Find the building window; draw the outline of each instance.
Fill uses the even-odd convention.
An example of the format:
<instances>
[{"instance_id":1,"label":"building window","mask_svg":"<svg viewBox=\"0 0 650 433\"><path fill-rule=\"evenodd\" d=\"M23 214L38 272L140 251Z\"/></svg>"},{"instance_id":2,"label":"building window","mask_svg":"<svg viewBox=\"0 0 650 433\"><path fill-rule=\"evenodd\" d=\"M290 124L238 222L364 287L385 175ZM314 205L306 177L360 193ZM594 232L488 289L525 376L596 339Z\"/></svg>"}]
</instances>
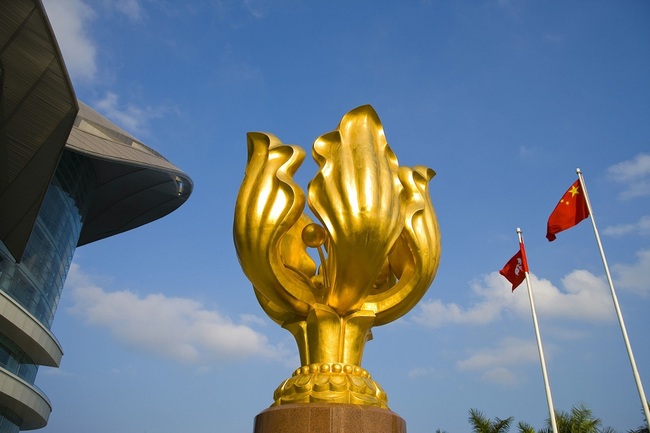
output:
<instances>
[{"instance_id":1,"label":"building window","mask_svg":"<svg viewBox=\"0 0 650 433\"><path fill-rule=\"evenodd\" d=\"M88 158L65 150L58 166L53 180L48 189L21 262L17 264L5 259L0 266L0 289L8 294L48 328L51 326L66 276L76 247L95 183L94 171Z\"/></svg>"}]
</instances>

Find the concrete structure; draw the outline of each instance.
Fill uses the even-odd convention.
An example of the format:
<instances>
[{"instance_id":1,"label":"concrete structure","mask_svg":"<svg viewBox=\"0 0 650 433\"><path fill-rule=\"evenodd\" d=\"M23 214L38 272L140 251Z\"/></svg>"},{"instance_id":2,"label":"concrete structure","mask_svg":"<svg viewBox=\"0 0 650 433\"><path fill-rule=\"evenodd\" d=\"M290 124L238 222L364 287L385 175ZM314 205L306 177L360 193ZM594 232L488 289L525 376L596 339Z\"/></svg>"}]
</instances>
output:
<instances>
[{"instance_id":1,"label":"concrete structure","mask_svg":"<svg viewBox=\"0 0 650 433\"><path fill-rule=\"evenodd\" d=\"M0 433L41 428L46 425L51 409L49 399L33 385L39 365L58 367L63 351L50 329L62 288L76 247L132 229L167 215L185 202L194 188L190 178L158 153L77 100L52 30L40 0L13 0L0 2Z\"/></svg>"}]
</instances>

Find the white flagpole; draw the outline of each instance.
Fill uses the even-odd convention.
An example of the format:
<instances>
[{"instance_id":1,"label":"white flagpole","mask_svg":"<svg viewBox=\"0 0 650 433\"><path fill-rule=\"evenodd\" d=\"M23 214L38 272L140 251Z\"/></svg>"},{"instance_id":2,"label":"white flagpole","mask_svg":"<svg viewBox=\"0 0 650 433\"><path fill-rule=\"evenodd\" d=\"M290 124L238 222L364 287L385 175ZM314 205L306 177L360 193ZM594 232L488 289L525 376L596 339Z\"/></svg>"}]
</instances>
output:
<instances>
[{"instance_id":1,"label":"white flagpole","mask_svg":"<svg viewBox=\"0 0 650 433\"><path fill-rule=\"evenodd\" d=\"M540 360L545 387L547 401L551 425L553 433L558 433L554 407L546 368L546 364L543 349L537 318L531 283L530 281L524 243L521 229L517 227L517 233L519 238L519 242L523 251L523 258L525 261L524 269L531 309Z\"/></svg>"},{"instance_id":2,"label":"white flagpole","mask_svg":"<svg viewBox=\"0 0 650 433\"><path fill-rule=\"evenodd\" d=\"M594 231L609 286L623 337L632 369L642 406L646 420L646 426L650 427L650 411L643 388L627 333L622 314L620 309L612 279L610 273L602 244L600 239L591 205L584 180L581 170L577 167L576 171L582 188Z\"/></svg>"}]
</instances>

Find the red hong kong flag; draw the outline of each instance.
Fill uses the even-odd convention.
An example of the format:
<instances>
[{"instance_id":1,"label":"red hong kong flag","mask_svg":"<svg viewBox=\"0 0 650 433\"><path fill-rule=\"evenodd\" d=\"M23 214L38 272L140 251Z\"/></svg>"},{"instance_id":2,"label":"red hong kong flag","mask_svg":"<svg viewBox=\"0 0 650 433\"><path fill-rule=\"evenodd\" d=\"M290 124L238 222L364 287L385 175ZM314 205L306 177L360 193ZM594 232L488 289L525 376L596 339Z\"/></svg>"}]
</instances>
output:
<instances>
[{"instance_id":1,"label":"red hong kong flag","mask_svg":"<svg viewBox=\"0 0 650 433\"><path fill-rule=\"evenodd\" d=\"M556 239L556 234L574 226L589 216L589 212L584 193L579 180L576 180L565 193L549 217L547 225L547 232L546 237L550 242Z\"/></svg>"},{"instance_id":2,"label":"red hong kong flag","mask_svg":"<svg viewBox=\"0 0 650 433\"><path fill-rule=\"evenodd\" d=\"M527 262L523 246L520 242L520 249L505 265L499 272L502 275L512 284L512 292L525 280L525 272L528 272Z\"/></svg>"}]
</instances>

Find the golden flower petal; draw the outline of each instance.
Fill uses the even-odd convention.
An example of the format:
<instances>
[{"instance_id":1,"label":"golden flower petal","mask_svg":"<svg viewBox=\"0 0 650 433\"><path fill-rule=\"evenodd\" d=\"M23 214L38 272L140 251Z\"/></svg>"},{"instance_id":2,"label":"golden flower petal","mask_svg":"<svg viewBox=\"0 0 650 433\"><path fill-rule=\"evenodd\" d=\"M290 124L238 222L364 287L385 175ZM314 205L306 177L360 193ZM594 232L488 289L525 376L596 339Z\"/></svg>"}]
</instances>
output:
<instances>
[{"instance_id":1,"label":"golden flower petal","mask_svg":"<svg viewBox=\"0 0 650 433\"><path fill-rule=\"evenodd\" d=\"M326 289L325 303L343 315L358 308L372 288L390 249L402 230L399 195L402 188L398 176L398 162L386 140L380 120L372 107L367 105L351 111L344 116L337 129L318 138L313 145L313 157L321 168L309 185L308 194L310 208L323 224L330 236L327 246L328 256L325 266L326 279L329 285Z\"/></svg>"},{"instance_id":2,"label":"golden flower petal","mask_svg":"<svg viewBox=\"0 0 650 433\"><path fill-rule=\"evenodd\" d=\"M304 151L296 146L285 145L274 135L262 133L248 133L248 160L245 176L240 189L236 204L233 230L235 245L242 269L252 283L261 302L268 301L265 311L275 315L275 321L284 312L306 315L310 304L315 301L310 280L303 277L295 269L305 269L303 256L298 253L283 253L293 269L286 268L282 260L282 249L289 249L286 245L282 248L282 240L284 235L291 231L295 224L299 224L298 233L306 223L305 219L301 218L305 201L304 193L293 180L293 175L304 159Z\"/></svg>"},{"instance_id":3,"label":"golden flower petal","mask_svg":"<svg viewBox=\"0 0 650 433\"><path fill-rule=\"evenodd\" d=\"M378 326L393 321L411 310L427 291L435 276L440 260L440 231L428 190L428 183L435 176L435 172L427 167L417 166L412 169L408 167L400 167L399 177L404 189L402 195L405 219L404 229L389 256L390 268L398 279L395 285L368 296L362 308L375 312L377 316L374 325Z\"/></svg>"}]
</instances>

